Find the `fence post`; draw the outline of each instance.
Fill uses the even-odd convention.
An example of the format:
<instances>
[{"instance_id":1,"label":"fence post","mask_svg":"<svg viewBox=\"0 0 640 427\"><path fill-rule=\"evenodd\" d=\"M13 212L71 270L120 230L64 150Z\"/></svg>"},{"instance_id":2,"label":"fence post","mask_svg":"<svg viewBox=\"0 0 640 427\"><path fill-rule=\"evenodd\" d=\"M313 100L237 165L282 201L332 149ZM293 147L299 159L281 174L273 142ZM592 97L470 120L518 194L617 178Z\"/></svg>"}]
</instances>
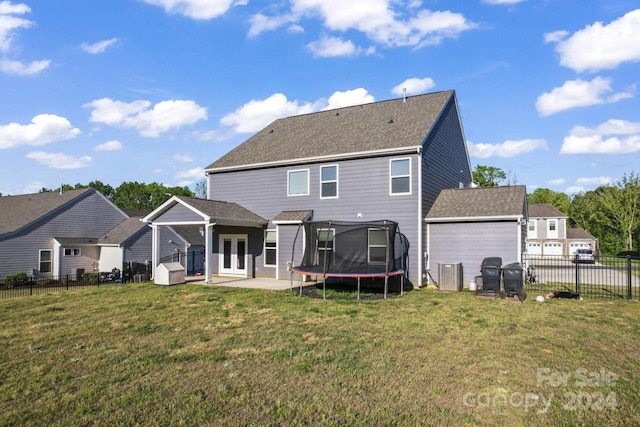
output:
<instances>
[{"instance_id":1,"label":"fence post","mask_svg":"<svg viewBox=\"0 0 640 427\"><path fill-rule=\"evenodd\" d=\"M32 296L33 292L33 282L35 281L30 281L30 285L29 288L30 290L29 295Z\"/></svg>"},{"instance_id":2,"label":"fence post","mask_svg":"<svg viewBox=\"0 0 640 427\"><path fill-rule=\"evenodd\" d=\"M69 290L69 276L67 273L66 278L66 282L65 280L66 284L65 282L66 286L66 290Z\"/></svg>"},{"instance_id":3,"label":"fence post","mask_svg":"<svg viewBox=\"0 0 640 427\"><path fill-rule=\"evenodd\" d=\"M627 299L630 300L632 299L632 267L631 258L629 255L626 257L627 261Z\"/></svg>"},{"instance_id":4,"label":"fence post","mask_svg":"<svg viewBox=\"0 0 640 427\"><path fill-rule=\"evenodd\" d=\"M579 274L580 276L579 266L579 262L577 262L577 256L575 259L575 268L576 288L576 293L579 294L580 294L580 281Z\"/></svg>"}]
</instances>

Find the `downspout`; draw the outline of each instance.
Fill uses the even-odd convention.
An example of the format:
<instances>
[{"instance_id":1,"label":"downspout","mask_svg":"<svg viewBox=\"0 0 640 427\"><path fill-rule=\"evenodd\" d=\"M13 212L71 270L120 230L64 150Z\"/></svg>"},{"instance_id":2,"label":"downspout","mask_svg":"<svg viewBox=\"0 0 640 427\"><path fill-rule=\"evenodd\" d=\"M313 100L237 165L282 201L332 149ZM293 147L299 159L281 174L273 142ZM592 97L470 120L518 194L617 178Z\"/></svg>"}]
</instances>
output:
<instances>
[{"instance_id":1,"label":"downspout","mask_svg":"<svg viewBox=\"0 0 640 427\"><path fill-rule=\"evenodd\" d=\"M422 171L423 163L422 146L417 148L418 160L418 204L418 213L417 217L418 225L418 237L417 260L417 275L418 279L417 286L420 288L423 284L423 261L422 257L423 251L423 233L424 219L422 218L423 206L422 193L423 185L423 181Z\"/></svg>"}]
</instances>

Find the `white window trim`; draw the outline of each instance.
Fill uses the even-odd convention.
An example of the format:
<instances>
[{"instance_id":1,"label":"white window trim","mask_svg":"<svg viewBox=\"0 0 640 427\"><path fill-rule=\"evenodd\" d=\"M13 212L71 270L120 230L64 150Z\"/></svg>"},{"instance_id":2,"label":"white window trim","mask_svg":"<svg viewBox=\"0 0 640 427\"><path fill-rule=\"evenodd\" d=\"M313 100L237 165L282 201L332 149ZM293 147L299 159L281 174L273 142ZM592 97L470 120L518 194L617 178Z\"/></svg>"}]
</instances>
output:
<instances>
[{"instance_id":1,"label":"white window trim","mask_svg":"<svg viewBox=\"0 0 640 427\"><path fill-rule=\"evenodd\" d=\"M77 257L82 255L81 248L64 248L63 252L63 256ZM70 251L71 253L67 255L67 251Z\"/></svg>"},{"instance_id":2,"label":"white window trim","mask_svg":"<svg viewBox=\"0 0 640 427\"><path fill-rule=\"evenodd\" d=\"M335 199L339 198L339 168L338 164L332 164L330 165L325 165L321 166L319 171L320 185L320 190L319 188L320 195L320 199ZM334 196L323 197L322 193L323 189L323 183L331 183L335 181L336 187L336 195ZM331 180L323 181L322 176L322 172L323 168L327 168L330 167L336 167L336 180Z\"/></svg>"},{"instance_id":3,"label":"white window trim","mask_svg":"<svg viewBox=\"0 0 640 427\"><path fill-rule=\"evenodd\" d=\"M264 249L263 266L269 268L276 268L278 265L278 230L277 228L275 229L267 229L265 230L264 241ZM266 243L266 236L267 232L275 232L276 236L276 246L273 248L267 248ZM269 250L275 250L276 252L276 260L275 264L267 264L266 262L267 258L266 254L268 249Z\"/></svg>"},{"instance_id":4,"label":"white window trim","mask_svg":"<svg viewBox=\"0 0 640 427\"><path fill-rule=\"evenodd\" d=\"M384 265L386 261L371 261L371 257L370 256L371 252L371 248L379 248L381 247L387 249L387 244L381 245L377 245L371 244L371 236L370 232L373 231L379 231L386 232L386 230L385 229L375 228L369 228L368 230L367 259L368 264L380 265Z\"/></svg>"},{"instance_id":5,"label":"white window trim","mask_svg":"<svg viewBox=\"0 0 640 427\"><path fill-rule=\"evenodd\" d=\"M326 256L326 251L331 251L331 252L332 259L335 253L335 228L318 228L316 234L316 250L317 252L316 257L319 258L319 251L321 250L325 252L325 258ZM332 245L331 249L325 249L325 248L324 244L321 248L319 241L318 236L321 232L328 232L332 233L333 238L332 241ZM325 242L324 239L323 242Z\"/></svg>"},{"instance_id":6,"label":"white window trim","mask_svg":"<svg viewBox=\"0 0 640 427\"><path fill-rule=\"evenodd\" d=\"M50 254L50 260L48 261L51 267L50 266L50 271L43 273L47 273L52 274L53 272L53 251L50 249L41 249L40 251L39 249L38 266L38 271L42 272L40 269L42 262L42 253L45 252L49 252Z\"/></svg>"},{"instance_id":7,"label":"white window trim","mask_svg":"<svg viewBox=\"0 0 640 427\"><path fill-rule=\"evenodd\" d=\"M389 160L389 195L393 196L412 195L412 161L411 157L404 157L402 158L394 158ZM391 166L394 161L400 161L403 160L409 160L409 175L404 175L392 176L392 166ZM392 188L393 190L392 183L394 178L401 178L404 177L409 177L409 191L401 193L393 193Z\"/></svg>"},{"instance_id":8,"label":"white window trim","mask_svg":"<svg viewBox=\"0 0 640 427\"><path fill-rule=\"evenodd\" d=\"M296 169L294 170L288 170L287 173L287 197L308 196L310 193L310 170L308 169ZM307 192L305 193L295 194L291 194L289 193L290 189L290 174L296 172L306 172L307 176Z\"/></svg>"}]
</instances>

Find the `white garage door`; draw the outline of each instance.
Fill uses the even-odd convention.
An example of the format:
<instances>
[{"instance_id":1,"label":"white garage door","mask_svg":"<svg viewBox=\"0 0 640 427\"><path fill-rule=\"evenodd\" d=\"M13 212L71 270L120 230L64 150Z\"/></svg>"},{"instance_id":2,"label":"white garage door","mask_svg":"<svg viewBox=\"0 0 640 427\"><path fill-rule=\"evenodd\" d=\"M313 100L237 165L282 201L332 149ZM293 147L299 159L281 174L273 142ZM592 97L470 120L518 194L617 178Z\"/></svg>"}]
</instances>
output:
<instances>
[{"instance_id":1,"label":"white garage door","mask_svg":"<svg viewBox=\"0 0 640 427\"><path fill-rule=\"evenodd\" d=\"M569 245L569 251L570 255L574 255L577 250L580 249L590 249L590 247L589 243L585 242L571 242Z\"/></svg>"},{"instance_id":2,"label":"white garage door","mask_svg":"<svg viewBox=\"0 0 640 427\"><path fill-rule=\"evenodd\" d=\"M543 251L543 255L548 256L557 256L562 255L563 246L562 243L556 242L545 242L544 244Z\"/></svg>"},{"instance_id":3,"label":"white garage door","mask_svg":"<svg viewBox=\"0 0 640 427\"><path fill-rule=\"evenodd\" d=\"M528 254L533 255L542 255L542 246L540 242L529 242L527 246L527 250Z\"/></svg>"}]
</instances>

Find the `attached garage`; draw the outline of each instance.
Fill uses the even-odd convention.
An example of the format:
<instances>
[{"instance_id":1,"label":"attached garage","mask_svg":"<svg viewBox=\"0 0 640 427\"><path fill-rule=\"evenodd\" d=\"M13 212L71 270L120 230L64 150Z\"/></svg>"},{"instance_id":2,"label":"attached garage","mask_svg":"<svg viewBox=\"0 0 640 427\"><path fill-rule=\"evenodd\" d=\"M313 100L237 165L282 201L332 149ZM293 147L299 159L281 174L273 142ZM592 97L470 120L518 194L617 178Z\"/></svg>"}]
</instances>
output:
<instances>
[{"instance_id":1,"label":"attached garage","mask_svg":"<svg viewBox=\"0 0 640 427\"><path fill-rule=\"evenodd\" d=\"M578 249L590 249L592 248L589 242L571 242L569 245L569 255L574 255Z\"/></svg>"},{"instance_id":2,"label":"attached garage","mask_svg":"<svg viewBox=\"0 0 640 427\"><path fill-rule=\"evenodd\" d=\"M542 255L542 244L539 242L529 242L527 246L527 253L530 255Z\"/></svg>"},{"instance_id":3,"label":"attached garage","mask_svg":"<svg viewBox=\"0 0 640 427\"><path fill-rule=\"evenodd\" d=\"M462 263L463 273L463 282L466 286L474 277L480 275L480 264L485 257L501 257L504 265L522 261L522 253L525 249L526 223L526 191L524 186L508 186L442 190L425 219L427 226L425 236L425 244L428 254L426 265L432 280L438 281L438 263Z\"/></svg>"},{"instance_id":4,"label":"attached garage","mask_svg":"<svg viewBox=\"0 0 640 427\"><path fill-rule=\"evenodd\" d=\"M543 248L543 255L546 256L559 256L563 255L563 244L559 242L545 242Z\"/></svg>"}]
</instances>

